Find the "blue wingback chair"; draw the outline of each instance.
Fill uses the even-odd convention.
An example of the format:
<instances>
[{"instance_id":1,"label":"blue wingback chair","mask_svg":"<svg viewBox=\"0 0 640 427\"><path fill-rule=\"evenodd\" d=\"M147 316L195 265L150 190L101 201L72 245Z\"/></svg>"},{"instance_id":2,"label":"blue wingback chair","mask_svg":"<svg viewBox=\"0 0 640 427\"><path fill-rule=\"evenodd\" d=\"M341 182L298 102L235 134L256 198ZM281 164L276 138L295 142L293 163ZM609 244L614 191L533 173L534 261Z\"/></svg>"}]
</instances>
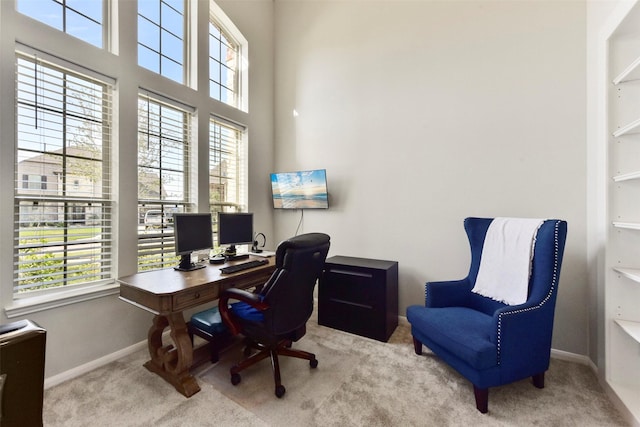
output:
<instances>
[{"instance_id":1,"label":"blue wingback chair","mask_svg":"<svg viewBox=\"0 0 640 427\"><path fill-rule=\"evenodd\" d=\"M415 305L407 307L407 318L410 323L416 354L421 355L423 343L473 384L477 409L484 414L488 409L488 388L518 381L531 376L536 387L544 388L544 374L549 365L556 296L567 231L567 222L559 220L545 220L537 231L529 282L528 298L524 304L508 305L472 292L479 269L484 240L492 220L487 218L466 218L464 224L471 250L471 264L468 276L464 279L455 281L430 282L425 285L425 306Z\"/></svg>"}]
</instances>

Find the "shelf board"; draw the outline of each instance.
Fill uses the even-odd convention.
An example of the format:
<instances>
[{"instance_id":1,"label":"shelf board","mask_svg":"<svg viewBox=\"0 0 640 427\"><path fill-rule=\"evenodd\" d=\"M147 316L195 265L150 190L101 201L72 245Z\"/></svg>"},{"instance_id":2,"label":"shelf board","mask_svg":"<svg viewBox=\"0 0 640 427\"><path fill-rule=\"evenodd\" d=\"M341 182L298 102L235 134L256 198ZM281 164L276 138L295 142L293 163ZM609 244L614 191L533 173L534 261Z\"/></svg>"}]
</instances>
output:
<instances>
[{"instance_id":1,"label":"shelf board","mask_svg":"<svg viewBox=\"0 0 640 427\"><path fill-rule=\"evenodd\" d=\"M616 85L632 80L636 80L640 79L640 56L634 62L630 64L627 68L614 79L613 82Z\"/></svg>"},{"instance_id":2,"label":"shelf board","mask_svg":"<svg viewBox=\"0 0 640 427\"><path fill-rule=\"evenodd\" d=\"M613 222L613 226L617 228L629 229L636 230L640 230L640 223L619 222Z\"/></svg>"},{"instance_id":3,"label":"shelf board","mask_svg":"<svg viewBox=\"0 0 640 427\"><path fill-rule=\"evenodd\" d=\"M640 171L635 171L637 172L633 172L619 175L613 177L614 182L619 182L637 179L640 179Z\"/></svg>"},{"instance_id":4,"label":"shelf board","mask_svg":"<svg viewBox=\"0 0 640 427\"><path fill-rule=\"evenodd\" d=\"M634 133L634 131L639 132L640 132L640 119L638 119L622 127L613 133L614 138L615 137L619 137L627 134Z\"/></svg>"},{"instance_id":5,"label":"shelf board","mask_svg":"<svg viewBox=\"0 0 640 427\"><path fill-rule=\"evenodd\" d=\"M640 344L640 322L630 321L626 320L614 319L615 323L619 325L627 334Z\"/></svg>"},{"instance_id":6,"label":"shelf board","mask_svg":"<svg viewBox=\"0 0 640 427\"><path fill-rule=\"evenodd\" d=\"M611 388L633 416L636 420L640 420L640 394L637 386L632 386L628 384L624 384L616 382L609 381L609 385Z\"/></svg>"},{"instance_id":7,"label":"shelf board","mask_svg":"<svg viewBox=\"0 0 640 427\"><path fill-rule=\"evenodd\" d=\"M634 268L630 268L614 267L613 270L630 279L636 282L640 283L640 269Z\"/></svg>"}]
</instances>

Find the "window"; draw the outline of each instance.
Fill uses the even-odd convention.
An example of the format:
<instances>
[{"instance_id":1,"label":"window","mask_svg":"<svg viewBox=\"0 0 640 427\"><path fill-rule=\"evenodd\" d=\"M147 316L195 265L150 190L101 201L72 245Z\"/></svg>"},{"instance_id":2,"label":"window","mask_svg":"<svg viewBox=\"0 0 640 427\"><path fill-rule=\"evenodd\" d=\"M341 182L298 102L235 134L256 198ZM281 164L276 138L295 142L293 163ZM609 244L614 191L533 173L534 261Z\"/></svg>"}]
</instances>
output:
<instances>
[{"instance_id":1,"label":"window","mask_svg":"<svg viewBox=\"0 0 640 427\"><path fill-rule=\"evenodd\" d=\"M239 108L239 53L240 47L215 21L211 20L209 24L209 70L210 96L214 99Z\"/></svg>"},{"instance_id":2,"label":"window","mask_svg":"<svg viewBox=\"0 0 640 427\"><path fill-rule=\"evenodd\" d=\"M162 101L153 95L140 95L138 103L138 271L169 267L178 262L175 254L172 221L172 213L192 211L194 207L191 188L192 184L191 175L192 171L190 155L192 113L169 102Z\"/></svg>"},{"instance_id":3,"label":"window","mask_svg":"<svg viewBox=\"0 0 640 427\"><path fill-rule=\"evenodd\" d=\"M17 0L17 10L21 13L40 21L48 25L100 48L103 47L103 0Z\"/></svg>"},{"instance_id":4,"label":"window","mask_svg":"<svg viewBox=\"0 0 640 427\"><path fill-rule=\"evenodd\" d=\"M217 222L217 212L239 212L246 211L247 205L247 179L246 152L243 140L243 129L236 125L214 117L210 121L209 162L209 184L210 210L214 216L214 222ZM217 235L215 241L217 242Z\"/></svg>"},{"instance_id":5,"label":"window","mask_svg":"<svg viewBox=\"0 0 640 427\"><path fill-rule=\"evenodd\" d=\"M180 83L184 83L185 27L185 5L184 0L138 0L138 64L141 66Z\"/></svg>"},{"instance_id":6,"label":"window","mask_svg":"<svg viewBox=\"0 0 640 427\"><path fill-rule=\"evenodd\" d=\"M16 59L16 110L17 124L15 193L14 200L14 291L18 293L78 284L94 284L112 277L112 211L110 170L111 136L111 102L112 84L81 73L76 66L71 69L60 63L50 62L18 52Z\"/></svg>"}]
</instances>

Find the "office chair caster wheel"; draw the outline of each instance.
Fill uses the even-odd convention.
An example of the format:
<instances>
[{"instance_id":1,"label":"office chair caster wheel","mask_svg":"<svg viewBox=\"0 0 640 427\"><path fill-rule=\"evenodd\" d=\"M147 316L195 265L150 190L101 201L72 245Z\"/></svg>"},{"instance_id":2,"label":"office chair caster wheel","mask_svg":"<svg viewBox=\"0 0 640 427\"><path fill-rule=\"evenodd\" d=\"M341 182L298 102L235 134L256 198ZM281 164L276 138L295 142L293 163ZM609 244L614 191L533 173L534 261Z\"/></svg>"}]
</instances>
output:
<instances>
[{"instance_id":1,"label":"office chair caster wheel","mask_svg":"<svg viewBox=\"0 0 640 427\"><path fill-rule=\"evenodd\" d=\"M275 393L276 397L281 398L283 397L286 391L285 387L281 385L277 385L275 389Z\"/></svg>"},{"instance_id":2,"label":"office chair caster wheel","mask_svg":"<svg viewBox=\"0 0 640 427\"><path fill-rule=\"evenodd\" d=\"M310 367L313 368L317 368L318 364L318 360L317 359L313 359L309 361Z\"/></svg>"},{"instance_id":3,"label":"office chair caster wheel","mask_svg":"<svg viewBox=\"0 0 640 427\"><path fill-rule=\"evenodd\" d=\"M231 382L233 386L238 385L241 381L241 376L237 373L235 373L231 375Z\"/></svg>"}]
</instances>

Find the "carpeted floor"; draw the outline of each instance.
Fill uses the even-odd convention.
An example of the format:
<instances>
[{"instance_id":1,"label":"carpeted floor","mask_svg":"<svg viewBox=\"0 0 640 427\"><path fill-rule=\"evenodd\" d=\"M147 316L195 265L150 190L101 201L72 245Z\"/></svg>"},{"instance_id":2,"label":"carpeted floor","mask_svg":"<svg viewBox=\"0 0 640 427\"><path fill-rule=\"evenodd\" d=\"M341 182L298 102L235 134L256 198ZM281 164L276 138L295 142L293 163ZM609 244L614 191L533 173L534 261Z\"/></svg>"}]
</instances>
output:
<instances>
[{"instance_id":1,"label":"carpeted floor","mask_svg":"<svg viewBox=\"0 0 640 427\"><path fill-rule=\"evenodd\" d=\"M44 402L44 426L289 426L553 426L625 426L624 422L600 387L594 374L584 365L552 359L543 390L537 389L527 380L489 390L489 414L480 414L476 409L471 384L425 349L422 356L415 355L408 325L400 325L387 344L317 325L316 320L310 320L306 337L293 345L315 353L319 361L318 369L310 369L308 362L299 359L281 358L282 381L288 391L282 399L276 399L269 361L265 361L243 372L241 384L231 386L228 367L242 358L240 345L223 352L220 363L203 365L195 372L202 391L188 399L174 390L172 386L142 367L148 356L141 351L46 391Z\"/></svg>"}]
</instances>

